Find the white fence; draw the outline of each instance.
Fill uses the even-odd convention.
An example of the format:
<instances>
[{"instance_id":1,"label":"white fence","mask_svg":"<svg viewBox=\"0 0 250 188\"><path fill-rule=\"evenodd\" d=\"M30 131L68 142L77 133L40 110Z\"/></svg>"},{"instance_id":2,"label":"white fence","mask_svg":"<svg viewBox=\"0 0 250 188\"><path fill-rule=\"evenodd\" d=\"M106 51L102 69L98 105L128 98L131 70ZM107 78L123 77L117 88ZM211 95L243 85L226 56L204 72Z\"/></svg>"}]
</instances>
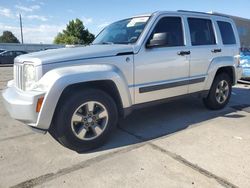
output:
<instances>
[{"instance_id":1,"label":"white fence","mask_svg":"<svg viewBox=\"0 0 250 188\"><path fill-rule=\"evenodd\" d=\"M47 44L22 44L6 43L0 43L0 49L9 50L17 50L31 52L43 50L52 49L61 48L65 47L65 45L61 45Z\"/></svg>"}]
</instances>

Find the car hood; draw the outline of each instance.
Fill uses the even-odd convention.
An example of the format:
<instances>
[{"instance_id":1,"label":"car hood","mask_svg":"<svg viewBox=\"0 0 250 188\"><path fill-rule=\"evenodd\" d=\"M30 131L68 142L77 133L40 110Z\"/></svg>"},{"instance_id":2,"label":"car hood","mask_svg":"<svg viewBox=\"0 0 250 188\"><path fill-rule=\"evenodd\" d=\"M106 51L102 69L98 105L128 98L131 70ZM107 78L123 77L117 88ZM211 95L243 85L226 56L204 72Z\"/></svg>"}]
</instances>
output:
<instances>
[{"instance_id":1,"label":"car hood","mask_svg":"<svg viewBox=\"0 0 250 188\"><path fill-rule=\"evenodd\" d=\"M84 60L96 58L100 58L116 56L123 53L133 53L133 46L131 45L91 45L89 46L81 47L65 48L49 50L32 53L19 56L15 59L15 63L19 63L30 62L34 63L35 65L48 64L57 63L61 63L69 61L80 60Z\"/></svg>"}]
</instances>

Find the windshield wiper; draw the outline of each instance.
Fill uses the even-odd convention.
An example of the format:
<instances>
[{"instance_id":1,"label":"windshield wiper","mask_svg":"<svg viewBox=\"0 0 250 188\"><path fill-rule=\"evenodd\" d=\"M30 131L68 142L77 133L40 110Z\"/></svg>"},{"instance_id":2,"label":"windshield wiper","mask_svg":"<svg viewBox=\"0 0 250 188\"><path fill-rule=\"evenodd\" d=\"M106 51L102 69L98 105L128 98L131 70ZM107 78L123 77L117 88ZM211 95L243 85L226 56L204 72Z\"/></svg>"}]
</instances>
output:
<instances>
[{"instance_id":1,"label":"windshield wiper","mask_svg":"<svg viewBox=\"0 0 250 188\"><path fill-rule=\"evenodd\" d=\"M116 42L118 43L114 43L117 44L130 44L130 42Z\"/></svg>"},{"instance_id":2,"label":"windshield wiper","mask_svg":"<svg viewBox=\"0 0 250 188\"><path fill-rule=\"evenodd\" d=\"M111 45L115 43L112 42L102 42L98 44Z\"/></svg>"},{"instance_id":3,"label":"windshield wiper","mask_svg":"<svg viewBox=\"0 0 250 188\"><path fill-rule=\"evenodd\" d=\"M101 42L99 43L94 43L97 44L109 45L118 44L131 44L128 42Z\"/></svg>"}]
</instances>

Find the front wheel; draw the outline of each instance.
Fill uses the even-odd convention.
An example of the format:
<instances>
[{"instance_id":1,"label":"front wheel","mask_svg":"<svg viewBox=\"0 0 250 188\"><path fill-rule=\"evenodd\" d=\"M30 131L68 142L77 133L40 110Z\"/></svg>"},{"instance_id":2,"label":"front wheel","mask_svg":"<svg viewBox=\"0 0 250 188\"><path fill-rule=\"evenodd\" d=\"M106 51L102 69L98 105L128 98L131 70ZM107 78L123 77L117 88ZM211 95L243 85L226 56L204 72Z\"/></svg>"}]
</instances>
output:
<instances>
[{"instance_id":1,"label":"front wheel","mask_svg":"<svg viewBox=\"0 0 250 188\"><path fill-rule=\"evenodd\" d=\"M207 98L203 99L205 106L210 109L214 110L218 110L224 108L228 103L230 99L231 95L232 87L232 83L230 78L228 74L224 73L218 74L215 78L208 95Z\"/></svg>"},{"instance_id":2,"label":"front wheel","mask_svg":"<svg viewBox=\"0 0 250 188\"><path fill-rule=\"evenodd\" d=\"M55 116L52 127L50 132L53 137L63 145L73 150L80 152L91 150L103 145L108 138L113 128L117 125L118 114L116 105L113 99L109 95L102 91L97 89L89 89L82 91L76 91L66 97L57 108Z\"/></svg>"}]
</instances>

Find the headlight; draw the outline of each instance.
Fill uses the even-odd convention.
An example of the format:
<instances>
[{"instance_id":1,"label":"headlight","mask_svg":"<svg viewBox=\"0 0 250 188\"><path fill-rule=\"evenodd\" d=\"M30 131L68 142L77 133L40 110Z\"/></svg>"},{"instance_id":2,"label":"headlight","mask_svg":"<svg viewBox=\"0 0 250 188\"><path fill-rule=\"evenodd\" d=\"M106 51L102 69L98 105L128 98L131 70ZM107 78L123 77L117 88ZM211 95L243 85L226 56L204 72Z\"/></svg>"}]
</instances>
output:
<instances>
[{"instance_id":1,"label":"headlight","mask_svg":"<svg viewBox=\"0 0 250 188\"><path fill-rule=\"evenodd\" d=\"M34 65L30 64L24 64L23 71L23 90L28 91L26 90L30 90L34 87L35 83L35 69Z\"/></svg>"}]
</instances>

